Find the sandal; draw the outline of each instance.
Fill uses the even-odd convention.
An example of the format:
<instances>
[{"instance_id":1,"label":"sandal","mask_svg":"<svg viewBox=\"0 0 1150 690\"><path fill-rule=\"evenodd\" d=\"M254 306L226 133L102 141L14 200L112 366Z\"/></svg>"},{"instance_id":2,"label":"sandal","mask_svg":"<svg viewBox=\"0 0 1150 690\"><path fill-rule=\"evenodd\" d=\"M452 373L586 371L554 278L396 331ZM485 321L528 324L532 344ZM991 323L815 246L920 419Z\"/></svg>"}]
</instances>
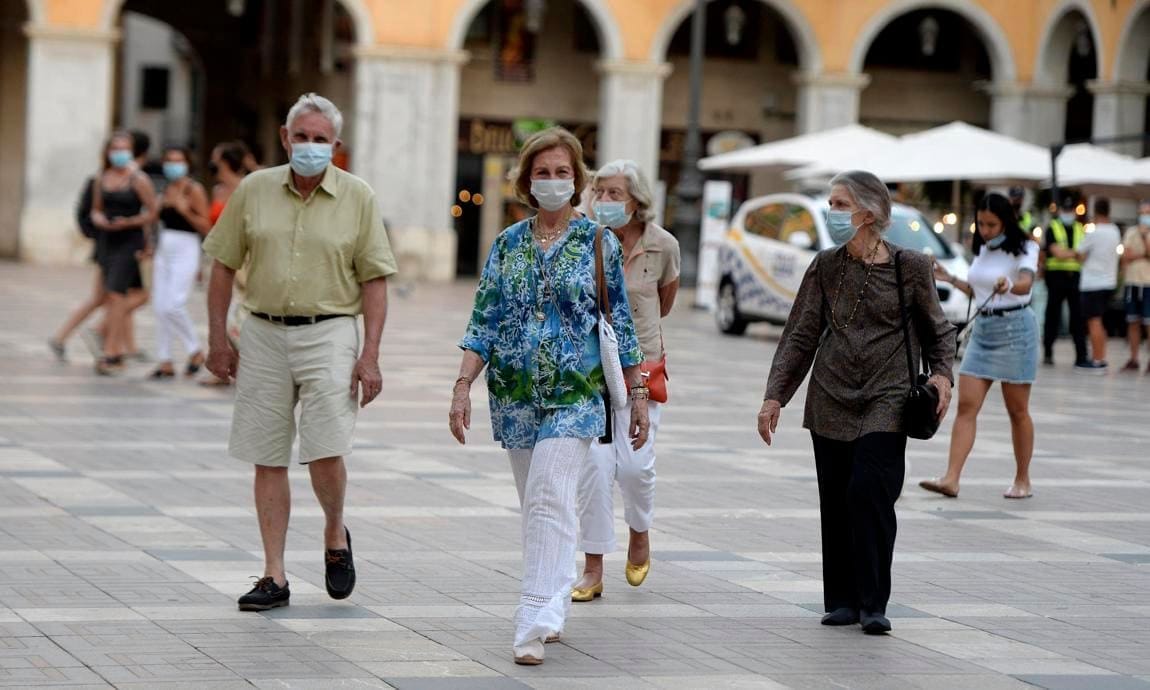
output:
<instances>
[{"instance_id":1,"label":"sandal","mask_svg":"<svg viewBox=\"0 0 1150 690\"><path fill-rule=\"evenodd\" d=\"M942 485L939 479L932 479L928 480L923 480L919 482L919 487L931 492L940 494L949 498L957 498L958 492L950 489Z\"/></svg>"},{"instance_id":2,"label":"sandal","mask_svg":"<svg viewBox=\"0 0 1150 690\"><path fill-rule=\"evenodd\" d=\"M198 352L189 357L185 370L185 376L190 378L196 375L200 371L204 364L205 360L204 355L200 352Z\"/></svg>"},{"instance_id":3,"label":"sandal","mask_svg":"<svg viewBox=\"0 0 1150 690\"><path fill-rule=\"evenodd\" d=\"M173 370L161 368L158 368L151 372L148 377L149 380L161 380L174 378L175 374Z\"/></svg>"},{"instance_id":4,"label":"sandal","mask_svg":"<svg viewBox=\"0 0 1150 690\"><path fill-rule=\"evenodd\" d=\"M1002 495L1006 499L1027 499L1032 497L1033 493L1029 488L1023 492L1016 487L1012 486Z\"/></svg>"},{"instance_id":5,"label":"sandal","mask_svg":"<svg viewBox=\"0 0 1150 690\"><path fill-rule=\"evenodd\" d=\"M117 360L120 358L106 357L100 357L95 364L95 373L100 376L115 376L122 368L122 362Z\"/></svg>"}]
</instances>

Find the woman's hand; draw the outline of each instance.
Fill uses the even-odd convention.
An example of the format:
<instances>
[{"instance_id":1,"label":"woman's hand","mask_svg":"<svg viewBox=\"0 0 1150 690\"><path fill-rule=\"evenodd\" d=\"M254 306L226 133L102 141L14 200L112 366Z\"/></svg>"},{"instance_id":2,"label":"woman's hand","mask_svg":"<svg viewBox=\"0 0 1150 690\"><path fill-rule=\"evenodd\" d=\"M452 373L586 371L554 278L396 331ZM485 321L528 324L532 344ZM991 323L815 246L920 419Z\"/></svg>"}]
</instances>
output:
<instances>
[{"instance_id":1,"label":"woman's hand","mask_svg":"<svg viewBox=\"0 0 1150 690\"><path fill-rule=\"evenodd\" d=\"M466 443L465 432L470 429L471 404L470 397L470 384L465 381L458 381L454 387L452 401L449 416L449 427L454 438L462 445Z\"/></svg>"},{"instance_id":2,"label":"woman's hand","mask_svg":"<svg viewBox=\"0 0 1150 690\"><path fill-rule=\"evenodd\" d=\"M939 403L936 411L938 419L942 419L946 414L951 400L952 392L952 385L949 379L939 374L935 374L928 378L928 383L934 385L939 394Z\"/></svg>"},{"instance_id":3,"label":"woman's hand","mask_svg":"<svg viewBox=\"0 0 1150 690\"><path fill-rule=\"evenodd\" d=\"M937 258L932 260L933 264L933 274L935 279L942 282L953 284L954 280L954 276L949 273L949 271L938 262Z\"/></svg>"},{"instance_id":4,"label":"woman's hand","mask_svg":"<svg viewBox=\"0 0 1150 690\"><path fill-rule=\"evenodd\" d=\"M640 449L646 444L649 434L649 412L646 400L633 400L631 406L630 435L632 448L636 451Z\"/></svg>"},{"instance_id":5,"label":"woman's hand","mask_svg":"<svg viewBox=\"0 0 1150 690\"><path fill-rule=\"evenodd\" d=\"M757 423L759 434L769 447L772 442L772 435L775 433L779 419L781 415L781 404L776 400L771 399L764 401L761 409L758 414Z\"/></svg>"},{"instance_id":6,"label":"woman's hand","mask_svg":"<svg viewBox=\"0 0 1150 690\"><path fill-rule=\"evenodd\" d=\"M1010 291L1013 286L1012 280L1005 276L1001 276L996 282L994 286L994 294L998 295L1005 294Z\"/></svg>"}]
</instances>

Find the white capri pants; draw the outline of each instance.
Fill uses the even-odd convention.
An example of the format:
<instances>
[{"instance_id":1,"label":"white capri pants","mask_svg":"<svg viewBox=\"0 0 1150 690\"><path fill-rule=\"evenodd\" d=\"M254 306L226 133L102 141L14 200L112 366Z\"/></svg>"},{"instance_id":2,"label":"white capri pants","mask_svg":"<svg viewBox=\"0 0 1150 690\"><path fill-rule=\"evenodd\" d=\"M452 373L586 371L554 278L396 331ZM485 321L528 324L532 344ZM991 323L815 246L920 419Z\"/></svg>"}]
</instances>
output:
<instances>
[{"instance_id":1,"label":"white capri pants","mask_svg":"<svg viewBox=\"0 0 1150 690\"><path fill-rule=\"evenodd\" d=\"M611 554L617 547L615 530L613 497L614 483L618 481L623 499L625 521L636 533L650 530L653 518L656 474L654 445L661 413L661 404L648 401L650 427L646 443L637 451L632 449L629 432L632 401L624 410L616 410L613 415L613 444L593 442L580 484L579 494L581 537L579 549L585 553L596 554Z\"/></svg>"},{"instance_id":2,"label":"white capri pants","mask_svg":"<svg viewBox=\"0 0 1150 690\"><path fill-rule=\"evenodd\" d=\"M520 603L516 610L514 647L562 632L571 603L571 590L576 580L575 559L578 532L577 499L578 483L586 462L591 439L577 438L551 438L538 441L534 449L509 449L510 461L521 503L523 552L523 571Z\"/></svg>"},{"instance_id":3,"label":"white capri pants","mask_svg":"<svg viewBox=\"0 0 1150 690\"><path fill-rule=\"evenodd\" d=\"M195 327L187 308L187 304L199 266L201 250L199 234L180 230L161 229L153 264L152 300L156 322L156 335L157 359L161 362L170 362L172 358L172 339L177 336L181 341L186 354L191 355L199 351L200 346Z\"/></svg>"}]
</instances>

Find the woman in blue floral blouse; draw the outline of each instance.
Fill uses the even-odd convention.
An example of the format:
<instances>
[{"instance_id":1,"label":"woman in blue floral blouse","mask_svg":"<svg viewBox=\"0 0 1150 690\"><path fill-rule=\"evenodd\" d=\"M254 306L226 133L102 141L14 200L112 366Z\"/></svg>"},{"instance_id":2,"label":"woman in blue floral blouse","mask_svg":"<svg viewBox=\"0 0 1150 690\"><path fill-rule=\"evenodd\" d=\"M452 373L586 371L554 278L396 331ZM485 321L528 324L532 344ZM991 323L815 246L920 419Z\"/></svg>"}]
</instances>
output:
<instances>
[{"instance_id":1,"label":"woman in blue floral blouse","mask_svg":"<svg viewBox=\"0 0 1150 690\"><path fill-rule=\"evenodd\" d=\"M494 438L508 450L522 508L524 571L513 645L516 664L542 664L545 642L557 640L569 608L578 532L577 485L593 439L605 434L607 410L602 393L604 377L599 350L595 239L600 228L575 210L587 179L580 142L566 130L553 128L535 134L523 146L514 180L517 197L539 213L502 231L493 246L478 286L472 317L460 346L464 353L449 415L451 432L463 444L471 418L470 386L486 366ZM605 282L623 370L633 400L648 399L639 369L642 358L625 290L620 244L610 231L602 233ZM646 404L631 406L630 432L636 449L645 443L649 424Z\"/></svg>"}]
</instances>

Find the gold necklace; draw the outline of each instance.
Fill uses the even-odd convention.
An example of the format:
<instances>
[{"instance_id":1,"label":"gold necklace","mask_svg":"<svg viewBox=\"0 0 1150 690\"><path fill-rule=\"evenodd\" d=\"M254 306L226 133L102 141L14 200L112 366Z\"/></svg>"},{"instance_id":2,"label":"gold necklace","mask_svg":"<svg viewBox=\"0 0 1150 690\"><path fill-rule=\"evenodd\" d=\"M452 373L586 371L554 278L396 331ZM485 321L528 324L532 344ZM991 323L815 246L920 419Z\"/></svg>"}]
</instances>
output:
<instances>
[{"instance_id":1,"label":"gold necklace","mask_svg":"<svg viewBox=\"0 0 1150 690\"><path fill-rule=\"evenodd\" d=\"M538 219L538 216L534 217L532 227L532 235L540 245L546 245L554 241L560 237L569 225L571 214L569 210L565 215L562 221L552 228L550 233L544 232L538 232L541 225Z\"/></svg>"},{"instance_id":2,"label":"gold necklace","mask_svg":"<svg viewBox=\"0 0 1150 690\"><path fill-rule=\"evenodd\" d=\"M870 281L878 250L882 242L880 238L876 243L867 260L867 268L863 283L859 290L857 298L845 323L840 324L836 315L838 302L841 295L847 264L850 259L848 250L844 247L844 253L848 255L842 258L839 278L835 293L835 297L831 312L832 324L840 330L846 329L852 324Z\"/></svg>"}]
</instances>

